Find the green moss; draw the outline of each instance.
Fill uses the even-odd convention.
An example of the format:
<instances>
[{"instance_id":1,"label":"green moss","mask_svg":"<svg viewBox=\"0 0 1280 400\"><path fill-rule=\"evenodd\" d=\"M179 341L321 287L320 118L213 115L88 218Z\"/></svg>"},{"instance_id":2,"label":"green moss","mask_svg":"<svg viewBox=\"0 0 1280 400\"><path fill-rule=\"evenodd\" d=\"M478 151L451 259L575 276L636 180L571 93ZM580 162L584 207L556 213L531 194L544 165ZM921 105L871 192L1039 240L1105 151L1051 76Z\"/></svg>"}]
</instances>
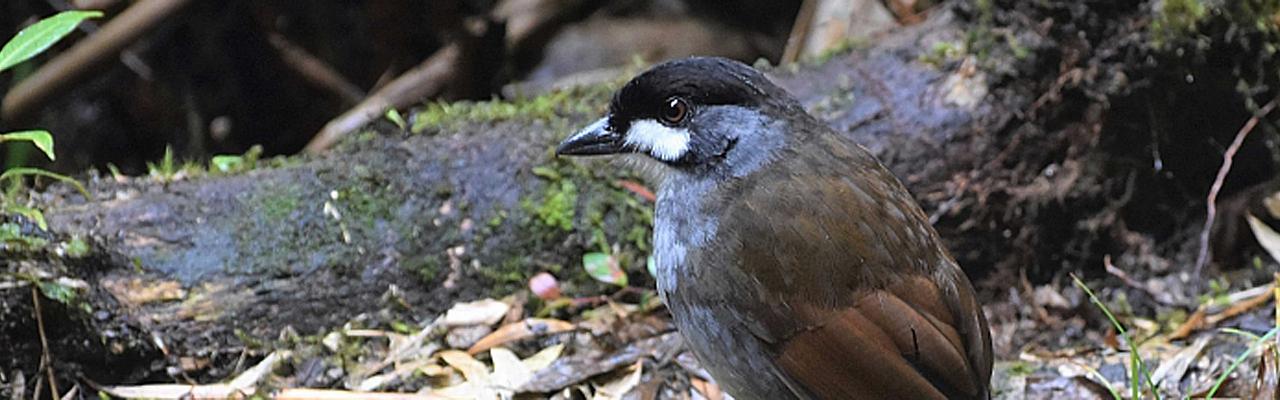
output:
<instances>
[{"instance_id":1,"label":"green moss","mask_svg":"<svg viewBox=\"0 0 1280 400\"><path fill-rule=\"evenodd\" d=\"M981 61L986 61L991 51L995 46L997 39L994 33L995 17L995 6L992 0L977 0L975 4L977 15L977 22L972 28L967 31L965 49L975 55Z\"/></svg>"},{"instance_id":2,"label":"green moss","mask_svg":"<svg viewBox=\"0 0 1280 400\"><path fill-rule=\"evenodd\" d=\"M849 54L858 49L866 47L870 43L864 38L844 38L832 46L824 50L806 62L809 64L818 65L823 64L838 56Z\"/></svg>"},{"instance_id":3,"label":"green moss","mask_svg":"<svg viewBox=\"0 0 1280 400\"><path fill-rule=\"evenodd\" d=\"M275 225L282 223L293 213L298 209L301 202L301 188L294 186L288 186L283 188L274 188L262 191L260 196L253 198L251 207L258 210L258 215L266 221L264 222Z\"/></svg>"},{"instance_id":4,"label":"green moss","mask_svg":"<svg viewBox=\"0 0 1280 400\"><path fill-rule=\"evenodd\" d=\"M88 244L79 236L74 236L64 244L65 254L71 258L82 258L89 254L90 248Z\"/></svg>"},{"instance_id":5,"label":"green moss","mask_svg":"<svg viewBox=\"0 0 1280 400\"><path fill-rule=\"evenodd\" d=\"M572 181L562 180L548 184L543 200L535 207L533 211L539 221L545 226L554 227L566 231L572 230L576 211L577 198L577 187Z\"/></svg>"},{"instance_id":6,"label":"green moss","mask_svg":"<svg viewBox=\"0 0 1280 400\"><path fill-rule=\"evenodd\" d=\"M1022 361L1016 361L1011 363L1008 367L1007 372L1009 376L1027 376L1034 372L1035 368L1029 363Z\"/></svg>"},{"instance_id":7,"label":"green moss","mask_svg":"<svg viewBox=\"0 0 1280 400\"><path fill-rule=\"evenodd\" d=\"M919 61L938 67L948 62L962 58L966 53L964 43L959 43L946 41L942 41L933 44L929 52L922 53L919 57Z\"/></svg>"},{"instance_id":8,"label":"green moss","mask_svg":"<svg viewBox=\"0 0 1280 400\"><path fill-rule=\"evenodd\" d=\"M500 227L508 216L508 213L504 210L496 210L493 214L491 218L487 222L487 226L491 229Z\"/></svg>"},{"instance_id":9,"label":"green moss","mask_svg":"<svg viewBox=\"0 0 1280 400\"><path fill-rule=\"evenodd\" d=\"M481 274L495 283L493 295L497 297L509 293L511 288L522 286L527 280L530 274L529 266L530 262L527 256L517 256L505 260L497 265L492 265L485 268L481 269Z\"/></svg>"},{"instance_id":10,"label":"green moss","mask_svg":"<svg viewBox=\"0 0 1280 400\"><path fill-rule=\"evenodd\" d=\"M422 282L434 282L439 275L439 273L444 267L444 262L440 257L424 255L419 255L406 260L401 264L408 268L411 272L415 273Z\"/></svg>"},{"instance_id":11,"label":"green moss","mask_svg":"<svg viewBox=\"0 0 1280 400\"><path fill-rule=\"evenodd\" d=\"M1205 5L1199 0L1163 0L1159 9L1151 24L1151 29L1154 41L1160 46L1167 44L1179 38L1194 32L1198 23L1203 19L1206 14Z\"/></svg>"},{"instance_id":12,"label":"green moss","mask_svg":"<svg viewBox=\"0 0 1280 400\"><path fill-rule=\"evenodd\" d=\"M533 175L545 181L545 189L521 200L521 213L512 215L532 242L516 246L522 248L545 248L547 243L572 243L576 246L568 253L562 251L555 255L570 264L562 270L554 271L568 293L587 294L610 290L608 285L595 281L584 271L580 255L584 252L603 252L613 255L627 272L641 271L649 254L653 211L651 204L624 188L621 181L640 181L626 170L603 168L586 163L550 158L550 162L531 169ZM525 254L514 254L497 267L486 265L486 276L500 284L523 284L534 270L561 269L560 265L542 265L535 269L530 267L532 258ZM630 274L642 285L648 274Z\"/></svg>"},{"instance_id":13,"label":"green moss","mask_svg":"<svg viewBox=\"0 0 1280 400\"><path fill-rule=\"evenodd\" d=\"M445 130L471 123L511 120L548 121L563 115L584 115L601 113L609 97L623 82L621 78L616 81L597 85L581 86L560 90L529 98L518 98L511 100L494 99L486 101L431 102L413 114L410 132L421 133L431 130Z\"/></svg>"},{"instance_id":14,"label":"green moss","mask_svg":"<svg viewBox=\"0 0 1280 400\"><path fill-rule=\"evenodd\" d=\"M357 184L339 191L339 197L333 201L346 212L345 217L359 228L368 229L374 229L378 221L390 222L395 207L403 201L403 197L389 187L374 187Z\"/></svg>"},{"instance_id":15,"label":"green moss","mask_svg":"<svg viewBox=\"0 0 1280 400\"><path fill-rule=\"evenodd\" d=\"M264 185L242 198L241 214L234 219L237 249L240 254L254 255L246 259L250 263L233 265L232 268L247 271L259 271L265 268L282 269L300 260L303 255L314 254L324 242L313 232L309 235L302 234L306 226L316 218L303 215L314 212L304 208L304 188L295 184L280 185Z\"/></svg>"}]
</instances>

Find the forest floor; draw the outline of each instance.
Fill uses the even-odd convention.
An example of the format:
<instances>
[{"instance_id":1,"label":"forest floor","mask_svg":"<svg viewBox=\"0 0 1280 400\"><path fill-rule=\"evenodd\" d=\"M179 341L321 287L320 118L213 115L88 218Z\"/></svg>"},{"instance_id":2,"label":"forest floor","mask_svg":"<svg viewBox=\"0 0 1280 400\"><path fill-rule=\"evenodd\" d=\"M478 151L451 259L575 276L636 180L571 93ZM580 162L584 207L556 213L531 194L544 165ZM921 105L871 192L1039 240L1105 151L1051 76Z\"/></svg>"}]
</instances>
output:
<instances>
[{"instance_id":1,"label":"forest floor","mask_svg":"<svg viewBox=\"0 0 1280 400\"><path fill-rule=\"evenodd\" d=\"M558 160L549 151L557 140L602 112L610 94L638 65L593 84L553 89L512 100L428 104L347 137L325 155L262 158L250 153L216 166L162 162L147 176L88 173L89 199L60 184L26 194L47 211L50 230L18 216L0 216L0 337L13 344L0 351L0 398L47 391L91 397L96 391L126 398L236 397L257 394L286 398L474 398L515 397L667 399L724 397L682 344L645 271L653 196L640 174L607 163ZM1252 15L1195 13L1188 32L1169 31L1182 14L1141 2L1089 7L1072 2L978 2L937 11L921 24L768 72L814 114L876 153L913 191L977 287L992 329L996 359L992 390L997 399L1275 397L1280 378L1280 305L1274 253L1280 238L1267 224L1280 218L1274 199L1274 125L1268 117L1276 64L1257 45L1277 42L1272 13L1250 26Z\"/></svg>"}]
</instances>

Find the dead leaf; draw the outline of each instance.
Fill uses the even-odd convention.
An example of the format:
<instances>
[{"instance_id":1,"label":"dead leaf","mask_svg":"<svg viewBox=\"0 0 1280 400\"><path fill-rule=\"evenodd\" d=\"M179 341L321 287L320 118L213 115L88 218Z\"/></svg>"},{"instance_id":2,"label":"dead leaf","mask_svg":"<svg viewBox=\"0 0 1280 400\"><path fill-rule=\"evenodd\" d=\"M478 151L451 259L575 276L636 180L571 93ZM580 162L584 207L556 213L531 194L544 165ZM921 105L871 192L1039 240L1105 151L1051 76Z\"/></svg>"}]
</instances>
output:
<instances>
[{"instance_id":1,"label":"dead leaf","mask_svg":"<svg viewBox=\"0 0 1280 400\"><path fill-rule=\"evenodd\" d=\"M465 377L465 382L455 385L440 389L432 390L430 394L462 399L494 399L499 397L499 392L493 389L491 377L488 369L484 364L465 352L454 350L446 350L438 354L447 364L460 372Z\"/></svg>"},{"instance_id":2,"label":"dead leaf","mask_svg":"<svg viewBox=\"0 0 1280 400\"><path fill-rule=\"evenodd\" d=\"M694 390L695 390L705 398L708 400L722 400L724 397L722 392L717 384L697 378L691 378L691 384Z\"/></svg>"},{"instance_id":3,"label":"dead leaf","mask_svg":"<svg viewBox=\"0 0 1280 400\"><path fill-rule=\"evenodd\" d=\"M626 394L636 387L640 382L643 370L643 362L638 360L628 368L628 372L625 375L604 384L596 389L593 400L620 400Z\"/></svg>"},{"instance_id":4,"label":"dead leaf","mask_svg":"<svg viewBox=\"0 0 1280 400\"><path fill-rule=\"evenodd\" d=\"M532 373L521 361L517 355L505 348L498 347L490 350L490 355L494 366L491 378L493 386L513 391L527 382L533 377Z\"/></svg>"},{"instance_id":5,"label":"dead leaf","mask_svg":"<svg viewBox=\"0 0 1280 400\"><path fill-rule=\"evenodd\" d=\"M1280 362L1277 361L1276 348L1273 343L1263 348L1261 354L1261 358L1257 380L1254 386L1254 393L1252 398L1257 400L1266 399L1275 399L1280 397L1280 393L1277 392L1277 388L1280 387Z\"/></svg>"},{"instance_id":6,"label":"dead leaf","mask_svg":"<svg viewBox=\"0 0 1280 400\"><path fill-rule=\"evenodd\" d=\"M499 321L506 313L510 306L506 303L492 299L485 299L471 302L458 304L446 312L443 322L444 326L452 327L456 326L479 325L491 325Z\"/></svg>"},{"instance_id":7,"label":"dead leaf","mask_svg":"<svg viewBox=\"0 0 1280 400\"><path fill-rule=\"evenodd\" d=\"M1188 369L1207 345L1212 336L1201 336L1191 345L1180 350L1174 355L1168 359L1162 360L1152 375L1152 379L1155 384L1160 387L1168 387L1176 384L1181 381Z\"/></svg>"},{"instance_id":8,"label":"dead leaf","mask_svg":"<svg viewBox=\"0 0 1280 400\"><path fill-rule=\"evenodd\" d=\"M562 353L564 348L564 344L557 344L541 350L537 353L522 361L529 370L535 372L544 368L545 368L555 361Z\"/></svg>"},{"instance_id":9,"label":"dead leaf","mask_svg":"<svg viewBox=\"0 0 1280 400\"><path fill-rule=\"evenodd\" d=\"M1263 222L1251 214L1247 214L1246 217L1252 232L1259 243L1275 261L1280 261L1280 233L1278 233Z\"/></svg>"},{"instance_id":10,"label":"dead leaf","mask_svg":"<svg viewBox=\"0 0 1280 400\"><path fill-rule=\"evenodd\" d=\"M575 326L571 323L556 319L530 318L523 321L503 326L476 342L472 347L466 351L470 354L474 354L511 342L535 336L559 333L573 330Z\"/></svg>"},{"instance_id":11,"label":"dead leaf","mask_svg":"<svg viewBox=\"0 0 1280 400\"><path fill-rule=\"evenodd\" d=\"M454 350L446 350L438 353L439 357L452 367L459 371L469 381L474 381L489 382L489 373L488 369L484 364L465 352Z\"/></svg>"}]
</instances>

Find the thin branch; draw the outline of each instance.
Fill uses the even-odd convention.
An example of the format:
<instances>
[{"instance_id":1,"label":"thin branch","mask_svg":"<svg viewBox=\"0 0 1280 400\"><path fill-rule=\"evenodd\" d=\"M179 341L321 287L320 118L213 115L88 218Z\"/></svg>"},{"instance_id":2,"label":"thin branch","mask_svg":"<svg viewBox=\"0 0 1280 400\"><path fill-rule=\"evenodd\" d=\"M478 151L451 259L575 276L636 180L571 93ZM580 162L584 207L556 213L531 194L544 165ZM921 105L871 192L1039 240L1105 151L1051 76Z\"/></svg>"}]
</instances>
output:
<instances>
[{"instance_id":1,"label":"thin branch","mask_svg":"<svg viewBox=\"0 0 1280 400\"><path fill-rule=\"evenodd\" d=\"M37 322L38 332L42 347L42 363L45 367L51 395L51 399L61 399L58 389L53 368L53 358L48 343L41 304L39 300L39 289L33 285L31 289L35 318Z\"/></svg>"},{"instance_id":2,"label":"thin branch","mask_svg":"<svg viewBox=\"0 0 1280 400\"><path fill-rule=\"evenodd\" d=\"M305 153L320 154L347 134L379 118L390 108L402 108L431 97L442 91L456 73L461 52L460 46L455 43L441 49L422 63L371 94L355 107L327 123L304 148Z\"/></svg>"},{"instance_id":3,"label":"thin branch","mask_svg":"<svg viewBox=\"0 0 1280 400\"><path fill-rule=\"evenodd\" d=\"M341 73L324 61L307 52L304 48L291 42L283 35L277 32L269 32L268 41L277 52L284 64L295 71L314 87L318 88L333 95L349 105L357 104L365 97L365 92L359 87L347 80Z\"/></svg>"},{"instance_id":4,"label":"thin branch","mask_svg":"<svg viewBox=\"0 0 1280 400\"><path fill-rule=\"evenodd\" d=\"M794 22L785 47L784 52L779 64L789 64L794 63L799 60L800 55L809 35L809 28L815 17L815 10L817 7L818 0L804 0Z\"/></svg>"},{"instance_id":5,"label":"thin branch","mask_svg":"<svg viewBox=\"0 0 1280 400\"><path fill-rule=\"evenodd\" d=\"M1211 231L1215 221L1217 212L1216 207L1216 200L1227 175L1231 169L1235 155L1248 135L1256 126L1261 118L1269 114L1276 105L1276 100L1274 99L1267 103L1244 124L1235 137L1233 141L1229 146L1223 156L1223 162L1210 189L1206 203L1206 220L1200 234L1200 245L1199 252L1195 266L1195 275L1199 276L1209 261L1210 253L1209 244Z\"/></svg>"}]
</instances>

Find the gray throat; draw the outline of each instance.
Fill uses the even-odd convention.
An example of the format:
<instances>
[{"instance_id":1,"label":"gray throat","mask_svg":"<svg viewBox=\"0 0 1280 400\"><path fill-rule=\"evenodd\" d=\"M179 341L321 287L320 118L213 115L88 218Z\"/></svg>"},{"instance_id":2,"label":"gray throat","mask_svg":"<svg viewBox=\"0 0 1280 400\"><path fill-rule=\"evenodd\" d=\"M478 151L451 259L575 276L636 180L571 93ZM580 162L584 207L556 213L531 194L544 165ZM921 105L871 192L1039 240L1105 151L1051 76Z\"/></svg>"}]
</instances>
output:
<instances>
[{"instance_id":1,"label":"gray throat","mask_svg":"<svg viewBox=\"0 0 1280 400\"><path fill-rule=\"evenodd\" d=\"M787 124L781 121L772 120L754 110L738 107L727 107L709 122L738 140L738 144L716 168L695 172L672 170L666 171L660 183L655 215L653 239L658 291L664 301L668 301L669 294L676 289L679 276L689 273L685 262L691 250L707 245L716 235L719 223L717 216L722 210L712 209L721 207L713 201L716 187L745 177L769 164L785 144Z\"/></svg>"}]
</instances>

